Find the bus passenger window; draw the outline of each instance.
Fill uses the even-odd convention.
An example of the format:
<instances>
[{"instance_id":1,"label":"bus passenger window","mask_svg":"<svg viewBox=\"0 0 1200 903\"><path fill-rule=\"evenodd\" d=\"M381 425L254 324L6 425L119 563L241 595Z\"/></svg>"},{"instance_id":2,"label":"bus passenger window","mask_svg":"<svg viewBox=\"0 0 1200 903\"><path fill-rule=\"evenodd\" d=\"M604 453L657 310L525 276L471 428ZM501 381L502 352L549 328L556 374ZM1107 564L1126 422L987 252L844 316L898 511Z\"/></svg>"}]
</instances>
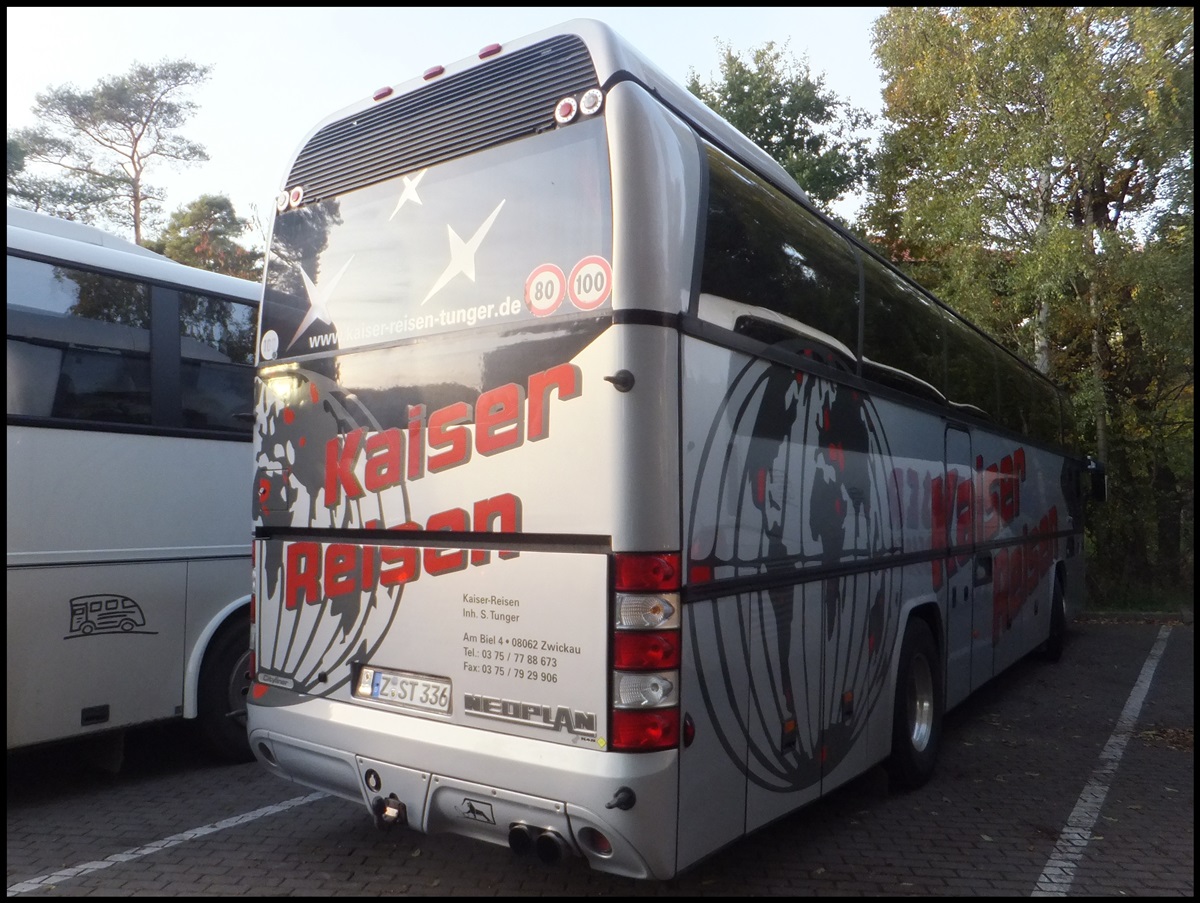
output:
<instances>
[{"instance_id":1,"label":"bus passenger window","mask_svg":"<svg viewBox=\"0 0 1200 903\"><path fill-rule=\"evenodd\" d=\"M181 381L183 425L190 428L219 430L249 434L252 425L248 416L251 410L249 400L253 398L253 348L256 312L254 306L194 293L183 293L181 297L180 322L182 364Z\"/></svg>"}]
</instances>

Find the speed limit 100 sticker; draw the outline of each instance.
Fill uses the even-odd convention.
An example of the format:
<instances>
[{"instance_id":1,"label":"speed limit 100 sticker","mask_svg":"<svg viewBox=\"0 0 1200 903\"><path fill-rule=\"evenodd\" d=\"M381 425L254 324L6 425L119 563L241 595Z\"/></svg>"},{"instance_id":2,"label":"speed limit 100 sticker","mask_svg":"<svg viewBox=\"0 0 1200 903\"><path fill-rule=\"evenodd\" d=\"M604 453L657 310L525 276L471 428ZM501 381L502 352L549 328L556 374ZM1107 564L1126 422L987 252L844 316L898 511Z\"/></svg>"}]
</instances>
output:
<instances>
[{"instance_id":1,"label":"speed limit 100 sticker","mask_svg":"<svg viewBox=\"0 0 1200 903\"><path fill-rule=\"evenodd\" d=\"M532 313L538 316L545 316L555 311L561 304L566 293L566 281L562 269L552 264L544 264L535 268L527 278L525 286L525 301Z\"/></svg>"},{"instance_id":2,"label":"speed limit 100 sticker","mask_svg":"<svg viewBox=\"0 0 1200 903\"><path fill-rule=\"evenodd\" d=\"M589 311L597 308L607 300L611 293L612 273L610 263L602 257L593 255L584 258L577 263L572 272L568 281L568 291L571 302L581 310Z\"/></svg>"}]
</instances>

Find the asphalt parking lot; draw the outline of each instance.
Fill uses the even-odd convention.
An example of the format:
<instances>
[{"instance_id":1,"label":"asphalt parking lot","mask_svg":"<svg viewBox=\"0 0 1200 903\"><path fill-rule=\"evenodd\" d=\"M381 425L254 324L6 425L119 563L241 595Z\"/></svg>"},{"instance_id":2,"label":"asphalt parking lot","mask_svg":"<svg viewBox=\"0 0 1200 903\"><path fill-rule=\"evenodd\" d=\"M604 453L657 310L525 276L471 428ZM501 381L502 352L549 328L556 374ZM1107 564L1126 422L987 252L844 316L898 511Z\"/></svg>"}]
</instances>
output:
<instances>
[{"instance_id":1,"label":"asphalt parking lot","mask_svg":"<svg viewBox=\"0 0 1200 903\"><path fill-rule=\"evenodd\" d=\"M76 746L8 755L8 896L384 896L411 895L456 896L795 896L1194 896L1194 629L1190 618L1147 616L1123 619L1085 618L1073 624L1062 662L1022 661L947 716L945 743L935 779L914 794L892 795L880 768L723 851L669 882L640 882L591 872L577 859L550 868L501 848L453 837L377 831L361 806L315 794L267 774L258 764L219 766L202 759L185 725L164 726L130 733L119 772L96 769Z\"/></svg>"}]
</instances>

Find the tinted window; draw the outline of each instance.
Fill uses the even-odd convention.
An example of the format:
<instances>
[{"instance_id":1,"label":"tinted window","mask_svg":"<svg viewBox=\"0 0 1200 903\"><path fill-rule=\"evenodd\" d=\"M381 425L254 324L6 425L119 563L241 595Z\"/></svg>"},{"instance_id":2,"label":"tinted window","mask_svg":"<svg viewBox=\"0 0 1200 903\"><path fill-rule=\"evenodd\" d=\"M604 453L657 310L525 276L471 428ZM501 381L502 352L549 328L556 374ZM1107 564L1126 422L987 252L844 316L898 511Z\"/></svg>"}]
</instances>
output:
<instances>
[{"instance_id":1,"label":"tinted window","mask_svg":"<svg viewBox=\"0 0 1200 903\"><path fill-rule=\"evenodd\" d=\"M612 204L604 120L597 118L459 158L277 215L265 282L262 360L377 345L457 330L525 327L544 318L600 315L611 311Z\"/></svg>"},{"instance_id":2,"label":"tinted window","mask_svg":"<svg viewBox=\"0 0 1200 903\"><path fill-rule=\"evenodd\" d=\"M254 332L256 325L252 306L206 295L183 293L180 298L180 322L182 365L181 388L184 426L196 428L244 431L249 423L253 385L252 373Z\"/></svg>"},{"instance_id":3,"label":"tinted window","mask_svg":"<svg viewBox=\"0 0 1200 903\"><path fill-rule=\"evenodd\" d=\"M857 351L859 278L855 254L846 240L808 211L725 156L709 148L710 179L706 233L700 292L767 309L804 324L817 334L819 352L834 352L852 363ZM746 334L754 334L757 326L747 325Z\"/></svg>"},{"instance_id":4,"label":"tinted window","mask_svg":"<svg viewBox=\"0 0 1200 903\"><path fill-rule=\"evenodd\" d=\"M946 334L947 374L945 393L950 404L961 412L968 413L991 420L995 419L997 408L996 364L993 347L987 338L963 321L948 313L945 318Z\"/></svg>"},{"instance_id":5,"label":"tinted window","mask_svg":"<svg viewBox=\"0 0 1200 903\"><path fill-rule=\"evenodd\" d=\"M95 424L202 428L249 435L252 423L244 416L252 410L254 306L221 298L159 289L142 282L9 255L7 261L7 415L58 419ZM152 318L179 319L180 346L169 342L151 352ZM182 352L181 398L174 393ZM152 409L152 391L160 395Z\"/></svg>"},{"instance_id":6,"label":"tinted window","mask_svg":"<svg viewBox=\"0 0 1200 903\"><path fill-rule=\"evenodd\" d=\"M1032 434L1035 439L1048 444L1059 445L1062 441L1060 418L1059 395L1051 384L1036 375L1031 375L1030 421Z\"/></svg>"},{"instance_id":7,"label":"tinted window","mask_svg":"<svg viewBox=\"0 0 1200 903\"><path fill-rule=\"evenodd\" d=\"M863 345L864 375L913 393L940 399L945 383L945 362L943 342L944 323L943 312L930 298L914 288L898 274L873 258L867 256L864 260L866 304Z\"/></svg>"},{"instance_id":8,"label":"tinted window","mask_svg":"<svg viewBox=\"0 0 1200 903\"><path fill-rule=\"evenodd\" d=\"M9 256L8 261L8 413L126 424L150 424L150 293L147 285L114 277Z\"/></svg>"}]
</instances>

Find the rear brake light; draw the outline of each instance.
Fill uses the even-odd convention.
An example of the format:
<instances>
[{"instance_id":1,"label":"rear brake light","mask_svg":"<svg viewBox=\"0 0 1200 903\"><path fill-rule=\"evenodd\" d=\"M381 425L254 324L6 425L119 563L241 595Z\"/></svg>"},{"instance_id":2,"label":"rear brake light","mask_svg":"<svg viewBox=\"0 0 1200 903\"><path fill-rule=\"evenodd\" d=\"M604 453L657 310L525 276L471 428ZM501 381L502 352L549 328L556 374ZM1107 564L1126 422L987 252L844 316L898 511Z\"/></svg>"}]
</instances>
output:
<instances>
[{"instance_id":1,"label":"rear brake light","mask_svg":"<svg viewBox=\"0 0 1200 903\"><path fill-rule=\"evenodd\" d=\"M630 554L626 553L615 555L616 575L616 589L638 592L675 590L679 588L681 571L681 555L677 553Z\"/></svg>"},{"instance_id":2,"label":"rear brake light","mask_svg":"<svg viewBox=\"0 0 1200 903\"><path fill-rule=\"evenodd\" d=\"M628 751L651 751L677 747L679 740L679 708L643 711L618 710L613 712L611 739L612 748Z\"/></svg>"},{"instance_id":3,"label":"rear brake light","mask_svg":"<svg viewBox=\"0 0 1200 903\"><path fill-rule=\"evenodd\" d=\"M613 665L614 669L633 670L657 670L678 668L680 659L679 640L679 630L664 630L647 632L620 630L614 634Z\"/></svg>"},{"instance_id":4,"label":"rear brake light","mask_svg":"<svg viewBox=\"0 0 1200 903\"><path fill-rule=\"evenodd\" d=\"M248 639L250 652L249 665L249 676L252 682L257 676L256 660L256 624L257 610L256 601L257 597L256 542L251 542L251 591L249 605L250 634Z\"/></svg>"}]
</instances>

